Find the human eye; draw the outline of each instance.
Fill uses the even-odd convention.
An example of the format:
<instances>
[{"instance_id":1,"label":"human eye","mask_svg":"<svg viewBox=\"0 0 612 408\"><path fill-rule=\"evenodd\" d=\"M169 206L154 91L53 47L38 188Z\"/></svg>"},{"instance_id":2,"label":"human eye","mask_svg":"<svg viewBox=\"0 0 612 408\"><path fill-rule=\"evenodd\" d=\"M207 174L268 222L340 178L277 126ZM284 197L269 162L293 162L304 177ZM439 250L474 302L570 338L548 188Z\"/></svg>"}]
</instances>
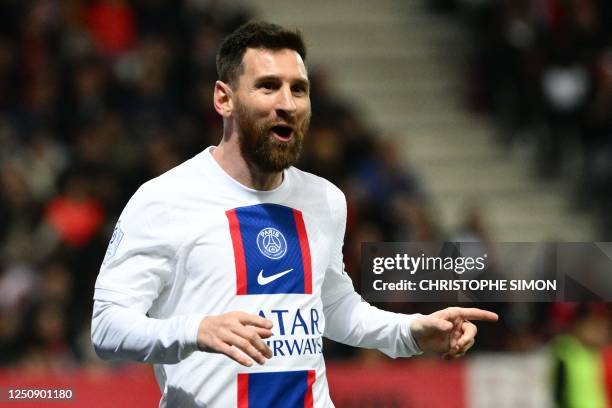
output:
<instances>
[{"instance_id":1,"label":"human eye","mask_svg":"<svg viewBox=\"0 0 612 408\"><path fill-rule=\"evenodd\" d=\"M261 89L266 92L271 92L279 88L278 84L274 81L270 80L265 80L260 82L259 82L257 86L260 90Z\"/></svg>"},{"instance_id":2,"label":"human eye","mask_svg":"<svg viewBox=\"0 0 612 408\"><path fill-rule=\"evenodd\" d=\"M299 96L303 96L308 95L309 90L307 85L305 84L297 84L293 86L292 87L292 93Z\"/></svg>"}]
</instances>

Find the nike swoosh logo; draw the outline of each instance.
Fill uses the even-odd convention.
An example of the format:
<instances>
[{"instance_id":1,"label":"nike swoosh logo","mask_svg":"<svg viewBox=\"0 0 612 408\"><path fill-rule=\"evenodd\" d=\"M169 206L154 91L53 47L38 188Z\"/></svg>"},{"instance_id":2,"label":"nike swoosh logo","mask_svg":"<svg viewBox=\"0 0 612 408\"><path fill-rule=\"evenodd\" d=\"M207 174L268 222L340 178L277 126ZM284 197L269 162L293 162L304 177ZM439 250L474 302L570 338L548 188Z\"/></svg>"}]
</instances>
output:
<instances>
[{"instance_id":1,"label":"nike swoosh logo","mask_svg":"<svg viewBox=\"0 0 612 408\"><path fill-rule=\"evenodd\" d=\"M293 271L293 268L265 277L263 274L263 268L260 272L257 277L257 281L259 285L266 285Z\"/></svg>"}]
</instances>

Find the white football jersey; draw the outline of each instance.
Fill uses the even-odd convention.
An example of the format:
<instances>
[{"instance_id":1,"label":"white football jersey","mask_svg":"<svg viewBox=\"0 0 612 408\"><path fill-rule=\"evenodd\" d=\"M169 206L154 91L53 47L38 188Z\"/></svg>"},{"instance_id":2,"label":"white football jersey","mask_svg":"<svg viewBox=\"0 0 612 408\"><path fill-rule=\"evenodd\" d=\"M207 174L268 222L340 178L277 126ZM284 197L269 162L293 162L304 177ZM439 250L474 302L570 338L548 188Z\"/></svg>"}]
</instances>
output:
<instances>
[{"instance_id":1,"label":"white football jersey","mask_svg":"<svg viewBox=\"0 0 612 408\"><path fill-rule=\"evenodd\" d=\"M347 344L378 349L391 356L410 356L420 352L408 328L413 317L382 311L369 305L356 293L343 265L342 250L346 219L346 202L342 192L326 180L294 168L285 169L282 184L272 191L258 191L245 187L226 174L213 157L211 147L170 171L144 184L129 201L116 226L95 286L92 338L98 354L104 358L127 359L152 363L162 394L161 407L333 407L329 394L323 357L322 336ZM274 354L265 364L245 367L223 355L197 351L196 337L201 318L210 315L219 315L231 311L241 311L262 316L274 322L273 336L265 340Z\"/></svg>"}]
</instances>

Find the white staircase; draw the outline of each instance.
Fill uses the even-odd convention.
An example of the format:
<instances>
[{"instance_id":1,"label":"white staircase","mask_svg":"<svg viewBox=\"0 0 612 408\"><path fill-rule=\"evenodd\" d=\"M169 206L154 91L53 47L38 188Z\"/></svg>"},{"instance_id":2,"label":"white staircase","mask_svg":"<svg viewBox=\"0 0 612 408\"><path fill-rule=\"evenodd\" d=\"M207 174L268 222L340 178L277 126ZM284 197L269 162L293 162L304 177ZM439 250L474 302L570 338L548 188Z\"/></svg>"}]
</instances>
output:
<instances>
[{"instance_id":1,"label":"white staircase","mask_svg":"<svg viewBox=\"0 0 612 408\"><path fill-rule=\"evenodd\" d=\"M460 221L464 207L469 204L477 204L482 207L493 238L497 241L590 241L595 239L595 228L591 216L571 211L565 185L560 182L538 182L530 175L531 163L524 155L513 155L496 144L493 137L494 128L487 119L474 117L465 110L461 101L467 43L457 23L451 19L430 14L425 8L425 0L312 0L308 1L270 0L249 0L261 18L289 27L297 27L304 33L309 49L309 65L321 65L331 73L339 93L355 103L363 111L366 120L379 129L384 136L396 139L407 162L421 174L436 206L441 227L452 231Z\"/></svg>"}]
</instances>

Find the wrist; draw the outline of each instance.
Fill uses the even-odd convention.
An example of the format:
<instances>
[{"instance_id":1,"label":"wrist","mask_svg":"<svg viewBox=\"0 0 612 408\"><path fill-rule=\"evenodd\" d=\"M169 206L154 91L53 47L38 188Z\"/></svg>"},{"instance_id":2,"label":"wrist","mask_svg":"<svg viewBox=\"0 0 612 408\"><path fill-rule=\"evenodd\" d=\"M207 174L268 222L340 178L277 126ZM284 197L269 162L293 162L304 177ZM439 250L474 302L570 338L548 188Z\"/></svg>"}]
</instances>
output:
<instances>
[{"instance_id":1,"label":"wrist","mask_svg":"<svg viewBox=\"0 0 612 408\"><path fill-rule=\"evenodd\" d=\"M201 337L204 332L202 329L202 325L207 316L203 315L193 315L188 318L185 326L184 339L184 348L187 353L192 353L196 351L202 351L202 341Z\"/></svg>"},{"instance_id":2,"label":"wrist","mask_svg":"<svg viewBox=\"0 0 612 408\"><path fill-rule=\"evenodd\" d=\"M424 353L424 352L421 346L418 342L417 337L416 338L412 329L412 325L415 320L423 316L422 314L418 313L409 315L405 326L406 330L403 336L403 340L406 345L409 349L413 351L413 355L420 355Z\"/></svg>"}]
</instances>

